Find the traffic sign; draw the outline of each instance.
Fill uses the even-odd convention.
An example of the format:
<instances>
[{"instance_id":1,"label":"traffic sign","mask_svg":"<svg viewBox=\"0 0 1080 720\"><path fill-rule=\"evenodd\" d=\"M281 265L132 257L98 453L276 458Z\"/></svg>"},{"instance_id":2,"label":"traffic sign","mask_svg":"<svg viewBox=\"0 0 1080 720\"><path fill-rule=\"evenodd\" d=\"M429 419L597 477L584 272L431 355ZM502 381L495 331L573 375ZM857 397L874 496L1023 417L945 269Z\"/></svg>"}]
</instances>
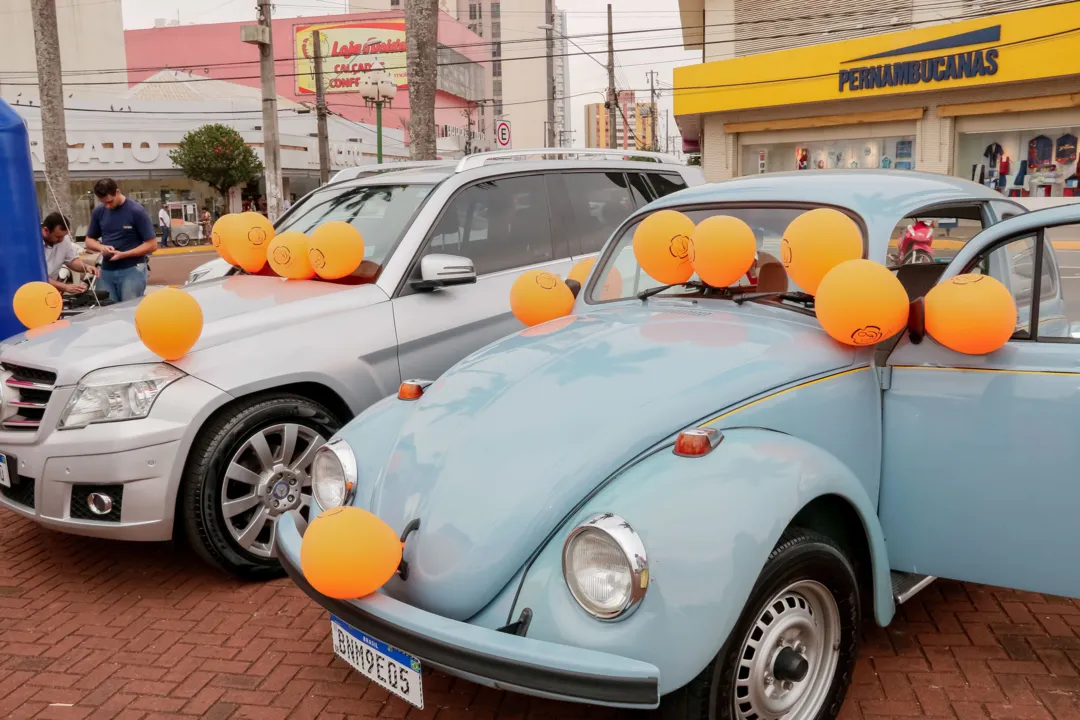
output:
<instances>
[{"instance_id":1,"label":"traffic sign","mask_svg":"<svg viewBox=\"0 0 1080 720\"><path fill-rule=\"evenodd\" d=\"M497 122L495 129L496 144L498 148L503 149L511 148L511 127L509 121L502 120Z\"/></svg>"}]
</instances>

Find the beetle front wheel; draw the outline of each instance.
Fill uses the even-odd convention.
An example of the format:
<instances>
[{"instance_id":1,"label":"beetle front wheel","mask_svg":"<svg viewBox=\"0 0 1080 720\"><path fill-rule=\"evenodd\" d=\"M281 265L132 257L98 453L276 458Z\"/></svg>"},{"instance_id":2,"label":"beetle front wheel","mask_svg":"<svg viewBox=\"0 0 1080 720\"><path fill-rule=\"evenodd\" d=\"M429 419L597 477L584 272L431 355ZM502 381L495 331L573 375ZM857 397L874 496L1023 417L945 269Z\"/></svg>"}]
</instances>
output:
<instances>
[{"instance_id":1,"label":"beetle front wheel","mask_svg":"<svg viewBox=\"0 0 1080 720\"><path fill-rule=\"evenodd\" d=\"M710 665L685 687L663 699L664 715L689 720L829 720L837 715L849 685L856 657L856 641L860 618L858 582L850 561L831 539L797 528L786 531L773 551L757 581L738 622L721 651Z\"/></svg>"}]
</instances>

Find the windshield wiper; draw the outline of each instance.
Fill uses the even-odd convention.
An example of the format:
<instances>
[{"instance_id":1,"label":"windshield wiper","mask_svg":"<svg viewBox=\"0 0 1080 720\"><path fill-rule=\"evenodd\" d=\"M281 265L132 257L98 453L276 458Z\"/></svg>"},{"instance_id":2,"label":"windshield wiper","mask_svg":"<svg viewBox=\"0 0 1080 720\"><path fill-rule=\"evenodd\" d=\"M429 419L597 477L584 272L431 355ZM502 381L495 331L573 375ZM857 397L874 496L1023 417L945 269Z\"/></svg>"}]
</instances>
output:
<instances>
[{"instance_id":1,"label":"windshield wiper","mask_svg":"<svg viewBox=\"0 0 1080 720\"><path fill-rule=\"evenodd\" d=\"M678 283L667 285L662 285L642 291L637 294L637 298L643 301L660 293L676 287L685 287L698 290L708 290L710 286L701 281L695 281L691 280L684 283Z\"/></svg>"},{"instance_id":2,"label":"windshield wiper","mask_svg":"<svg viewBox=\"0 0 1080 720\"><path fill-rule=\"evenodd\" d=\"M747 301L768 298L772 298L794 302L801 303L809 307L813 305L814 301L814 297L806 292L799 291L794 293L780 292L764 292L743 294L733 298L734 302L740 305Z\"/></svg>"}]
</instances>

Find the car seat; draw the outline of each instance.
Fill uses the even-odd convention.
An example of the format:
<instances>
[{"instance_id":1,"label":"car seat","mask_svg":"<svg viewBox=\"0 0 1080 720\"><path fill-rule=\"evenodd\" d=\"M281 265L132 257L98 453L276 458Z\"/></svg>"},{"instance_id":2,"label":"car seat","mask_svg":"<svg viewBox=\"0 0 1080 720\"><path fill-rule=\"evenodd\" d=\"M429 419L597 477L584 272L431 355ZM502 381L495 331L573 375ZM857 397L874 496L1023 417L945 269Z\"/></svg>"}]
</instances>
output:
<instances>
[{"instance_id":1,"label":"car seat","mask_svg":"<svg viewBox=\"0 0 1080 720\"><path fill-rule=\"evenodd\" d=\"M899 266L896 272L896 276L908 293L909 301L913 301L926 295L933 286L937 283L947 266L945 263L918 263Z\"/></svg>"},{"instance_id":2,"label":"car seat","mask_svg":"<svg viewBox=\"0 0 1080 720\"><path fill-rule=\"evenodd\" d=\"M758 282L756 292L787 293L789 286L789 282L787 274L781 262L774 256L761 250L758 254Z\"/></svg>"}]
</instances>

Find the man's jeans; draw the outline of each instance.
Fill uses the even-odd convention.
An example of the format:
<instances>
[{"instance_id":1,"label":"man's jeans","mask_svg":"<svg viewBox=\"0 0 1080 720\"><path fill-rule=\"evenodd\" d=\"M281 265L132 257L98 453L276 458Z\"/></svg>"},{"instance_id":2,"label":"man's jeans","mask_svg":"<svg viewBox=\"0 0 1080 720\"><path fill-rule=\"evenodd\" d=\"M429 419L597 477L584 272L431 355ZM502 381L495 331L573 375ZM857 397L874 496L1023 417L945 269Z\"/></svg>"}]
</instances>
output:
<instances>
[{"instance_id":1,"label":"man's jeans","mask_svg":"<svg viewBox=\"0 0 1080 720\"><path fill-rule=\"evenodd\" d=\"M132 300L143 296L147 282L147 263L143 262L136 266L119 269L108 269L102 268L97 284L97 288L108 291L110 300L117 302Z\"/></svg>"},{"instance_id":2,"label":"man's jeans","mask_svg":"<svg viewBox=\"0 0 1080 720\"><path fill-rule=\"evenodd\" d=\"M161 233L161 243L162 247L167 247L170 237L170 232L171 228L167 225L160 225Z\"/></svg>"}]
</instances>

